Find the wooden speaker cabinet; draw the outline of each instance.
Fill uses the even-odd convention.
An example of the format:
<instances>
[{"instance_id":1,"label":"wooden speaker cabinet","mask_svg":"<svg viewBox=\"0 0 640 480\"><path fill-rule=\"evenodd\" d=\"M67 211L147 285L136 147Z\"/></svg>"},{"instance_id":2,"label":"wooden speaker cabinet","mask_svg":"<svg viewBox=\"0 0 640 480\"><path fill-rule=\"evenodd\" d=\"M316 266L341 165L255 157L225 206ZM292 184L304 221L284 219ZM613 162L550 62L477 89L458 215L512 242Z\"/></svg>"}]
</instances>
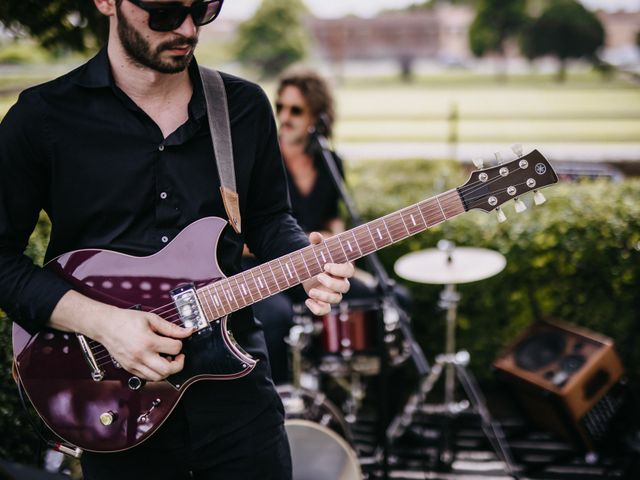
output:
<instances>
[{"instance_id":1,"label":"wooden speaker cabinet","mask_svg":"<svg viewBox=\"0 0 640 480\"><path fill-rule=\"evenodd\" d=\"M558 434L578 447L594 451L600 441L606 437L613 418L622 407L623 399L622 389L617 387L623 375L623 367L615 350L612 339L585 329L554 321L536 322L515 340L494 362L494 366L504 378L514 385L518 397L527 413L540 427Z\"/></svg>"}]
</instances>

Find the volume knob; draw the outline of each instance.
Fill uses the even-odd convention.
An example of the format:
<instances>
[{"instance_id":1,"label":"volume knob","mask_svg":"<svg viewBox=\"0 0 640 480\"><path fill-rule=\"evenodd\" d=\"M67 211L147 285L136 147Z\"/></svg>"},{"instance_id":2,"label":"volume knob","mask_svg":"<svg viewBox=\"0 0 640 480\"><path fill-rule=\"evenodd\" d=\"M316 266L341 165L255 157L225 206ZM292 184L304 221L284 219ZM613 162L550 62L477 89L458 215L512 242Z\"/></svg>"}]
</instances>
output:
<instances>
[{"instance_id":1,"label":"volume knob","mask_svg":"<svg viewBox=\"0 0 640 480\"><path fill-rule=\"evenodd\" d=\"M109 426L113 424L117 417L117 414L111 411L107 411L109 412L102 413L100 416L100 420L101 424L105 426Z\"/></svg>"}]
</instances>

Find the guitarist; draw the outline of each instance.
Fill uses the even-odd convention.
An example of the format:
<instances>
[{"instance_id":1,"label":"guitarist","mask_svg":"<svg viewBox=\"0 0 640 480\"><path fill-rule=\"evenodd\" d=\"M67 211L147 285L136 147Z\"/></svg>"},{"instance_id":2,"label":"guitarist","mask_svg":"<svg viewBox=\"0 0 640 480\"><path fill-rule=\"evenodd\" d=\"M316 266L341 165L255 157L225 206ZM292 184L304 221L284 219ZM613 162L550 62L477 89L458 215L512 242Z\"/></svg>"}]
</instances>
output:
<instances>
[{"instance_id":1,"label":"guitarist","mask_svg":"<svg viewBox=\"0 0 640 480\"><path fill-rule=\"evenodd\" d=\"M344 232L345 225L339 214L340 193L335 185L318 144L313 135L313 128L321 129L324 136L331 139L335 114L335 103L328 82L314 70L298 67L294 67L284 72L279 79L275 105L277 118L279 143L286 171L293 215L305 232L320 231L326 238ZM300 298L299 289L291 289L263 300L254 305L255 316L265 325L265 333L273 379L276 385L289 382L288 347L285 340L293 323L294 304L303 301L304 297ZM373 299L377 297L375 290L353 277L348 299ZM331 152L340 172L344 176L342 160L335 152ZM247 256L242 263L247 268L256 265L252 256ZM324 119L320 125L319 118Z\"/></svg>"},{"instance_id":2,"label":"guitarist","mask_svg":"<svg viewBox=\"0 0 640 480\"><path fill-rule=\"evenodd\" d=\"M331 140L335 115L335 102L327 80L313 70L294 66L280 76L276 91L276 112L279 129L279 142L286 170L293 215L306 232L321 231L326 238L345 231L345 223L339 215L340 192L335 184L318 142L313 134L317 131ZM254 305L255 316L264 324L273 380L277 384L287 383L290 379L288 362L289 348L285 341L293 324L294 304L303 301L298 294L300 289L291 289L263 300ZM351 281L351 288L344 300L372 303L381 296L373 285L376 281L366 272L358 269ZM408 290L395 286L394 291L403 307L408 308L410 301ZM342 159L334 152L330 152L343 178L344 172ZM248 268L254 266L254 260L247 255L242 263Z\"/></svg>"},{"instance_id":3,"label":"guitarist","mask_svg":"<svg viewBox=\"0 0 640 480\"><path fill-rule=\"evenodd\" d=\"M192 333L150 313L117 308L86 298L52 273L34 266L22 252L43 208L53 223L46 261L73 249L102 248L139 256L157 253L189 224L208 215L226 218L210 136L203 90L194 53L201 26L216 19L223 1L182 0L178 1L94 0L99 11L109 18L109 44L87 63L54 81L25 90L0 125L0 307L32 334L47 326L66 331L79 332L103 344L124 369L149 381L159 381L183 369L182 341ZM156 480L217 479L290 479L291 463L283 421L283 409L270 377L263 332L248 308L234 314L231 323L237 342L260 361L252 373L241 379L227 382L197 382L187 390L179 404L157 433L137 447L118 453L100 454L85 452L81 461L85 480L152 478ZM322 240L321 234L313 233L308 240L291 215L286 182L270 105L261 89L249 82L223 73L229 109L236 176L242 216L241 235L226 227L220 240L216 258L227 276L239 272L243 242L262 262ZM353 266L349 264L328 264L325 272L305 283L308 308L318 315L326 314L348 289Z\"/></svg>"}]
</instances>

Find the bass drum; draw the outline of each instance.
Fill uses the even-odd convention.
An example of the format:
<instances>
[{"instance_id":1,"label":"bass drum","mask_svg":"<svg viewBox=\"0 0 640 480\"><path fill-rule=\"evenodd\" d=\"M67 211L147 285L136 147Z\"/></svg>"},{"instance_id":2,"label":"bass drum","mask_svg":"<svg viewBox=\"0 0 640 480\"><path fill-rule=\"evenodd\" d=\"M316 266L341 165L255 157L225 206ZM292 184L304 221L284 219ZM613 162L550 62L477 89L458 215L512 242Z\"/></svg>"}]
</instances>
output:
<instances>
[{"instance_id":1,"label":"bass drum","mask_svg":"<svg viewBox=\"0 0 640 480\"><path fill-rule=\"evenodd\" d=\"M324 394L286 385L276 387L285 407L285 426L291 450L293 470L293 480L359 480L363 478L359 462L352 446L352 439L350 430L337 407L330 402Z\"/></svg>"}]
</instances>

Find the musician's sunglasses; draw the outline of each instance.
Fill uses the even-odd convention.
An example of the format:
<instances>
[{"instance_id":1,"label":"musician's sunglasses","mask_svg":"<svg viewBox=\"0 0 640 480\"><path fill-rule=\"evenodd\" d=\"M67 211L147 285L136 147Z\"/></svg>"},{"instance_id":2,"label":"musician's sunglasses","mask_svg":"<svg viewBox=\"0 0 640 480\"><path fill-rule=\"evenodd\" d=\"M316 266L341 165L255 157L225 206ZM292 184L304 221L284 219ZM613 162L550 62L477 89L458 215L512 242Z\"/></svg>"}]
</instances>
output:
<instances>
[{"instance_id":1,"label":"musician's sunglasses","mask_svg":"<svg viewBox=\"0 0 640 480\"><path fill-rule=\"evenodd\" d=\"M280 102L276 103L276 113L279 114L285 109L287 108L290 110L290 114L293 116L299 116L303 115L305 111L303 107L296 105L286 106Z\"/></svg>"},{"instance_id":2,"label":"musician's sunglasses","mask_svg":"<svg viewBox=\"0 0 640 480\"><path fill-rule=\"evenodd\" d=\"M200 1L188 6L182 5L178 3L168 3L134 0L128 0L133 4L149 13L149 17L148 24L150 29L161 32L166 32L174 30L181 26L186 18L190 14L196 26L201 26L209 23L215 20L219 14L224 0Z\"/></svg>"}]
</instances>

